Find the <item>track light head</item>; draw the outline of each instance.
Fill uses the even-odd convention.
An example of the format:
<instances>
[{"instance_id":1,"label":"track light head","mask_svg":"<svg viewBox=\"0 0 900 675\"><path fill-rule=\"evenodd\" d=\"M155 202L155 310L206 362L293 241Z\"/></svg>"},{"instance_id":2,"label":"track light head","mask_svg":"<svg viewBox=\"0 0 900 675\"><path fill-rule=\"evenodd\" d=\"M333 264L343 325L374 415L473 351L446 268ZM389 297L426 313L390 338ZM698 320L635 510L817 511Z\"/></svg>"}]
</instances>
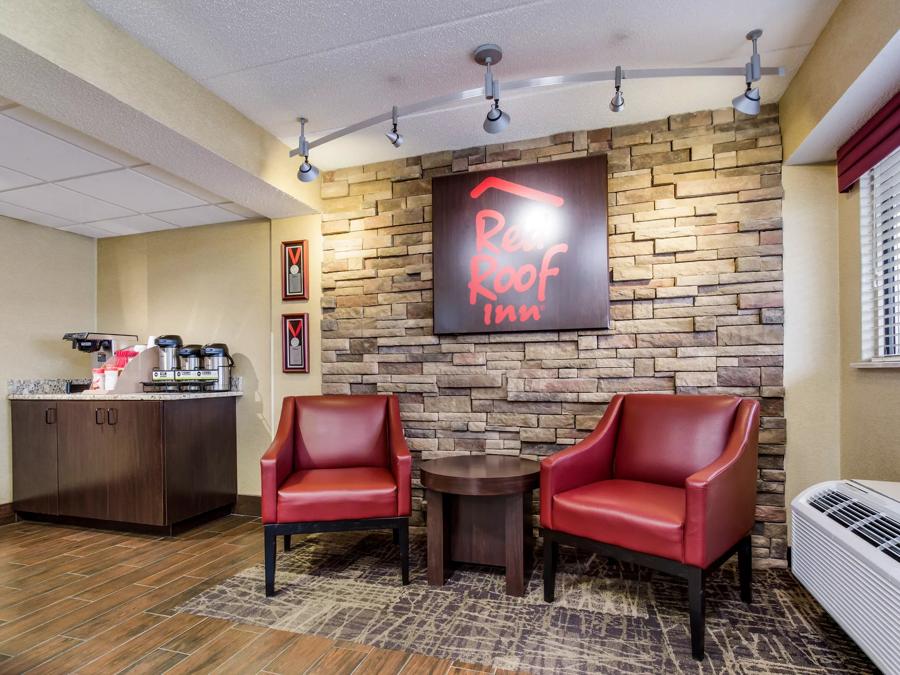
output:
<instances>
[{"instance_id":1,"label":"track light head","mask_svg":"<svg viewBox=\"0 0 900 675\"><path fill-rule=\"evenodd\" d=\"M621 66L617 66L615 70L615 93L610 102L609 107L612 112L621 112L624 107L625 102L623 94L621 92L621 83L623 76Z\"/></svg>"},{"instance_id":2,"label":"track light head","mask_svg":"<svg viewBox=\"0 0 900 675\"><path fill-rule=\"evenodd\" d=\"M390 142L395 148L399 148L403 144L404 140L403 136L398 131L398 110L397 106L393 106L392 113L392 130L386 133L385 135Z\"/></svg>"},{"instance_id":3,"label":"track light head","mask_svg":"<svg viewBox=\"0 0 900 675\"><path fill-rule=\"evenodd\" d=\"M612 112L620 112L623 110L625 101L623 96L618 86L614 95L610 101L609 107Z\"/></svg>"},{"instance_id":4,"label":"track light head","mask_svg":"<svg viewBox=\"0 0 900 675\"><path fill-rule=\"evenodd\" d=\"M501 110L499 106L499 99L494 99L494 103L487 114L482 128L488 133L495 134L504 130L509 126L510 120L509 114Z\"/></svg>"},{"instance_id":5,"label":"track light head","mask_svg":"<svg viewBox=\"0 0 900 675\"><path fill-rule=\"evenodd\" d=\"M398 148L402 145L404 141L404 137L396 131L396 127L395 129L385 134L385 135L394 147Z\"/></svg>"},{"instance_id":6,"label":"track light head","mask_svg":"<svg viewBox=\"0 0 900 675\"><path fill-rule=\"evenodd\" d=\"M297 175L298 179L302 182L314 182L319 175L319 169L308 161L308 157L305 156L303 162L300 166Z\"/></svg>"},{"instance_id":7,"label":"track light head","mask_svg":"<svg viewBox=\"0 0 900 675\"><path fill-rule=\"evenodd\" d=\"M759 114L760 110L760 95L759 88L752 88L753 76L753 67L752 63L748 62L745 69L746 88L744 92L733 99L732 102L733 107L740 112L750 116L755 116Z\"/></svg>"},{"instance_id":8,"label":"track light head","mask_svg":"<svg viewBox=\"0 0 900 675\"><path fill-rule=\"evenodd\" d=\"M748 82L745 92L735 97L732 101L733 107L740 112L751 116L755 116L759 114L760 110L760 94L759 89L750 87L752 86Z\"/></svg>"}]
</instances>

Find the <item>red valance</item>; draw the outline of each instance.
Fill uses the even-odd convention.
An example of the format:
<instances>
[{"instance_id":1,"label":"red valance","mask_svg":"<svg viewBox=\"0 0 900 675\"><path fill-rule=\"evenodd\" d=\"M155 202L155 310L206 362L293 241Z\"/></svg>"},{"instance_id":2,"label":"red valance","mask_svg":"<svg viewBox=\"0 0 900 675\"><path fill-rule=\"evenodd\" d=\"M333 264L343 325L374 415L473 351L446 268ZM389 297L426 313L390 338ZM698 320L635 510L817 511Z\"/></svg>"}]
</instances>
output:
<instances>
[{"instance_id":1,"label":"red valance","mask_svg":"<svg viewBox=\"0 0 900 675\"><path fill-rule=\"evenodd\" d=\"M846 142L837 151L838 186L840 192L846 192L857 182L862 175L900 146L900 93L898 93Z\"/></svg>"}]
</instances>

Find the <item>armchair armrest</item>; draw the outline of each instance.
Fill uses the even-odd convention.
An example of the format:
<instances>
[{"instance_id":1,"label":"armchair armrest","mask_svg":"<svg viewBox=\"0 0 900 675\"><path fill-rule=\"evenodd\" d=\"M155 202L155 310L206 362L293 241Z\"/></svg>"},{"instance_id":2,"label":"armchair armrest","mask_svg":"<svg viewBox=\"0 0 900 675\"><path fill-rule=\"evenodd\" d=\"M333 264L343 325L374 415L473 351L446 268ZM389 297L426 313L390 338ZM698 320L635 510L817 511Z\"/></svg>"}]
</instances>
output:
<instances>
[{"instance_id":1,"label":"armchair armrest","mask_svg":"<svg viewBox=\"0 0 900 675\"><path fill-rule=\"evenodd\" d=\"M398 397L391 395L388 401L388 434L391 471L397 484L398 510L397 516L409 516L411 512L411 473L412 459L404 435L401 418Z\"/></svg>"},{"instance_id":2,"label":"armchair armrest","mask_svg":"<svg viewBox=\"0 0 900 675\"><path fill-rule=\"evenodd\" d=\"M278 427L274 438L270 446L260 460L261 468L261 508L263 523L270 523L277 522L277 496L278 488L293 471L295 408L295 400L291 397L286 397L283 401L282 409Z\"/></svg>"},{"instance_id":3,"label":"armchair armrest","mask_svg":"<svg viewBox=\"0 0 900 675\"><path fill-rule=\"evenodd\" d=\"M691 475L685 480L686 500L684 555L686 564L704 568L716 560L750 531L754 525L757 482L757 449L760 405L756 400L744 399L738 406L731 434L723 452L715 461Z\"/></svg>"},{"instance_id":4,"label":"armchair armrest","mask_svg":"<svg viewBox=\"0 0 900 675\"><path fill-rule=\"evenodd\" d=\"M611 478L615 444L623 399L622 395L616 395L610 402L604 415L594 431L574 446L542 460L540 470L540 520L542 527L552 529L552 499L555 494L593 482Z\"/></svg>"}]
</instances>

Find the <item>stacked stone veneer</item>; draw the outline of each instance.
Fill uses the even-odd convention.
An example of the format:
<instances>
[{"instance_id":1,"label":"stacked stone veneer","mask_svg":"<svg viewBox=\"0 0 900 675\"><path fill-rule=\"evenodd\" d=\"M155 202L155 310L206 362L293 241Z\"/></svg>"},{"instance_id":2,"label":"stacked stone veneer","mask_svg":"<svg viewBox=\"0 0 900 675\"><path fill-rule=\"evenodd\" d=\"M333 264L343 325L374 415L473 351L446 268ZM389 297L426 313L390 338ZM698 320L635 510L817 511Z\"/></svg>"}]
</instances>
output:
<instances>
[{"instance_id":1,"label":"stacked stone veneer","mask_svg":"<svg viewBox=\"0 0 900 675\"><path fill-rule=\"evenodd\" d=\"M783 350L781 140L776 107L768 105L757 118L748 118L730 108L674 116L652 122L444 152L328 172L322 183L324 239L322 349L324 393L398 393L406 433L416 461L456 453L499 453L538 458L575 443L593 429L611 397L618 392L730 393L762 399L755 557L759 565L784 566L786 539L783 460L785 443L782 376ZM600 152L609 156L609 226L612 329L448 336L432 335L432 267L431 178L443 174L568 159ZM422 490L414 471L414 510L421 516Z\"/></svg>"}]
</instances>

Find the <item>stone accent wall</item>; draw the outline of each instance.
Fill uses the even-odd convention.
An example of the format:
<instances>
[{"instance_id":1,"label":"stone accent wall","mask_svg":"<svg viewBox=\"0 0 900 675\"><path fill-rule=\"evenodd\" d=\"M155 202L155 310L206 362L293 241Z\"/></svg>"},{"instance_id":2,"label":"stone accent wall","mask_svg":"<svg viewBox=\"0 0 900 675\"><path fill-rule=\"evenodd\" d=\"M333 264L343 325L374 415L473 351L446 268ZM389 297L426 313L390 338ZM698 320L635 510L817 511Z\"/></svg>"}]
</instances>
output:
<instances>
[{"instance_id":1,"label":"stone accent wall","mask_svg":"<svg viewBox=\"0 0 900 675\"><path fill-rule=\"evenodd\" d=\"M322 183L324 238L322 348L324 393L397 393L400 397L405 429L416 461L456 453L499 453L539 458L577 442L593 428L616 392L727 393L760 398L762 405L755 556L760 566L785 566L783 352L781 139L776 106L765 106L758 118L749 118L728 108L680 115L642 124L556 134L549 137L444 152L328 172ZM432 335L431 178L443 174L573 158L596 153L607 153L609 165L609 224L612 330L446 336ZM414 509L421 516L422 488L415 478Z\"/></svg>"}]
</instances>

